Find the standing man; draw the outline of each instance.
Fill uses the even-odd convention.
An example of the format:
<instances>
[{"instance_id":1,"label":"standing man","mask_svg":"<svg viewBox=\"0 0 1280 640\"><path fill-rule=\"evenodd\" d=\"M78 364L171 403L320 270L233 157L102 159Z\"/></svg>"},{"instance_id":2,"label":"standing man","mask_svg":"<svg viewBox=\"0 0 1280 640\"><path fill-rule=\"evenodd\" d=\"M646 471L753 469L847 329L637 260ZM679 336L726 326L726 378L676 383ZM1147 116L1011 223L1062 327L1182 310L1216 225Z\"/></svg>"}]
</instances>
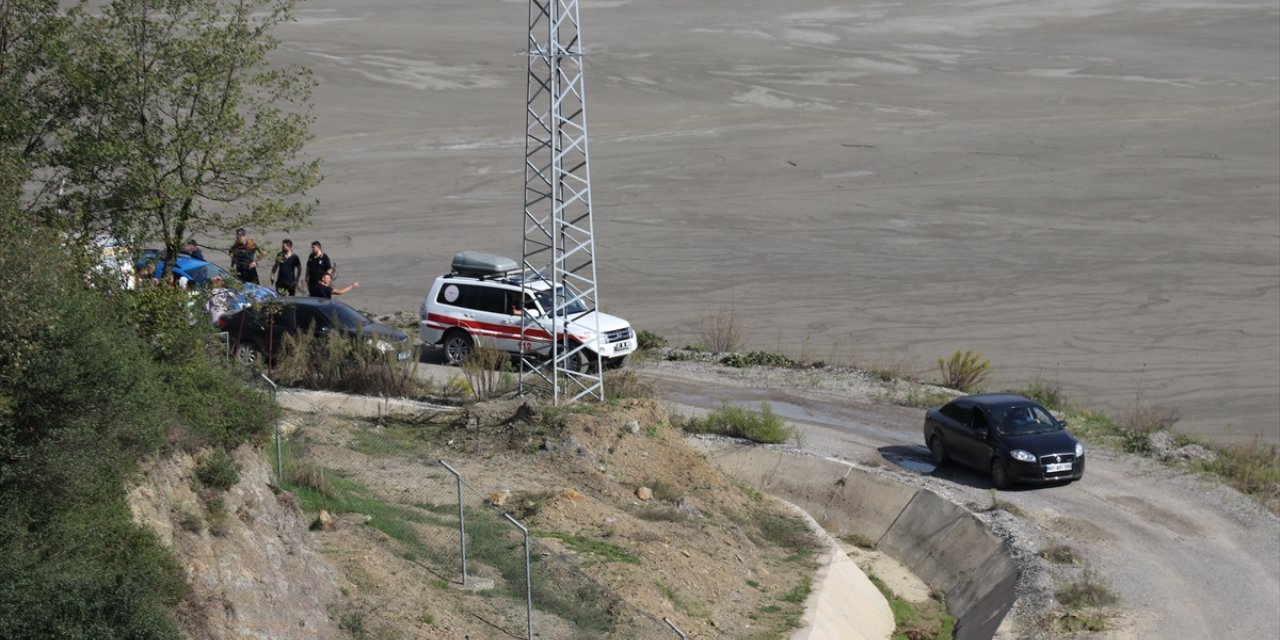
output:
<instances>
[{"instance_id":1,"label":"standing man","mask_svg":"<svg viewBox=\"0 0 1280 640\"><path fill-rule=\"evenodd\" d=\"M187 240L183 247L179 249L179 253L190 257L197 260L205 260L202 250L196 242L194 238Z\"/></svg>"},{"instance_id":2,"label":"standing man","mask_svg":"<svg viewBox=\"0 0 1280 640\"><path fill-rule=\"evenodd\" d=\"M323 251L320 241L312 241L311 246L311 252L306 265L306 278L309 295L319 297L320 291L319 287L321 278L326 275L332 276L333 268L331 260Z\"/></svg>"},{"instance_id":3,"label":"standing man","mask_svg":"<svg viewBox=\"0 0 1280 640\"><path fill-rule=\"evenodd\" d=\"M236 239L231 251L232 265L233 269L242 282L256 284L260 282L257 270L258 247L254 241L248 238L245 228L238 228L236 232Z\"/></svg>"},{"instance_id":4,"label":"standing man","mask_svg":"<svg viewBox=\"0 0 1280 640\"><path fill-rule=\"evenodd\" d=\"M336 295L343 295L358 287L360 282L355 282L345 287L335 289L332 285L332 277L328 274L324 274L321 278L318 284L311 291L312 296L322 298L330 299Z\"/></svg>"},{"instance_id":5,"label":"standing man","mask_svg":"<svg viewBox=\"0 0 1280 640\"><path fill-rule=\"evenodd\" d=\"M279 294L283 296L292 296L296 295L297 284L302 270L300 259L293 251L293 242L289 239L284 239L281 244L281 250L276 257L271 272L271 280Z\"/></svg>"}]
</instances>

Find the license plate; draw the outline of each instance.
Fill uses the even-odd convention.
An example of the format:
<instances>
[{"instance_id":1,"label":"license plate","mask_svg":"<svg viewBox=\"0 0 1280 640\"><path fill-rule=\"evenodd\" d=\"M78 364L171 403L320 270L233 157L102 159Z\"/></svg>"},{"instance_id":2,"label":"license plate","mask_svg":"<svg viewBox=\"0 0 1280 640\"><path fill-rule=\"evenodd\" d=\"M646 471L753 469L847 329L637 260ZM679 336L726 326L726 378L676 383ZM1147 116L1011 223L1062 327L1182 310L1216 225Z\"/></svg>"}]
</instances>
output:
<instances>
[{"instance_id":1,"label":"license plate","mask_svg":"<svg viewBox=\"0 0 1280 640\"><path fill-rule=\"evenodd\" d=\"M632 349L632 345L631 341L621 341L615 344L615 351L620 351Z\"/></svg>"},{"instance_id":2,"label":"license plate","mask_svg":"<svg viewBox=\"0 0 1280 640\"><path fill-rule=\"evenodd\" d=\"M1045 465L1045 469L1046 473L1053 473L1066 471L1070 471L1072 468L1072 462L1064 462L1062 463L1053 463Z\"/></svg>"},{"instance_id":3,"label":"license plate","mask_svg":"<svg viewBox=\"0 0 1280 640\"><path fill-rule=\"evenodd\" d=\"M408 352L398 352L397 355L397 360L403 361L409 359L410 353Z\"/></svg>"}]
</instances>

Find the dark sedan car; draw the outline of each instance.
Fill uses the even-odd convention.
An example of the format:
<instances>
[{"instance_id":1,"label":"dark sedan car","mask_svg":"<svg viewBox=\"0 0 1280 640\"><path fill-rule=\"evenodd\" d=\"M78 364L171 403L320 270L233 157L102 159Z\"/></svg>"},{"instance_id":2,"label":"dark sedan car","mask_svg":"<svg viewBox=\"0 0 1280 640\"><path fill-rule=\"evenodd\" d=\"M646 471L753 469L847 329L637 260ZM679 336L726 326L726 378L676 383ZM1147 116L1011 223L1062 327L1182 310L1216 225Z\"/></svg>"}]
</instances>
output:
<instances>
[{"instance_id":1,"label":"dark sedan car","mask_svg":"<svg viewBox=\"0 0 1280 640\"><path fill-rule=\"evenodd\" d=\"M344 303L328 299L305 297L283 297L251 306L222 317L217 322L218 328L228 334L233 352L238 360L245 364L255 364L264 353L270 358L278 354L284 336L310 332L320 335L340 335L350 338L361 338L389 357L404 361L410 357L410 346L407 334L402 330L374 321L361 312Z\"/></svg>"},{"instance_id":2,"label":"dark sedan car","mask_svg":"<svg viewBox=\"0 0 1280 640\"><path fill-rule=\"evenodd\" d=\"M999 489L1021 482L1067 482L1082 478L1085 467L1084 448L1048 410L1028 398L1009 393L989 393L956 398L944 406L927 410L923 431L933 462L939 466L953 460L981 471L989 472L993 483Z\"/></svg>"}]
</instances>

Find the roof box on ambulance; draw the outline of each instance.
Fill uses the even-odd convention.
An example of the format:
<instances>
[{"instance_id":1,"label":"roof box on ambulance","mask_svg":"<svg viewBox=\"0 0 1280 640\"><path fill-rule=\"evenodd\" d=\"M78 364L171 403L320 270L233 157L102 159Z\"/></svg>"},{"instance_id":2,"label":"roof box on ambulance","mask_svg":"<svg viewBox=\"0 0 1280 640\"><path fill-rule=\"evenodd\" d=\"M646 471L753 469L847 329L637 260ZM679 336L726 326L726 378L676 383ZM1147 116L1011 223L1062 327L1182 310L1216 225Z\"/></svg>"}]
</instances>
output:
<instances>
[{"instance_id":1,"label":"roof box on ambulance","mask_svg":"<svg viewBox=\"0 0 1280 640\"><path fill-rule=\"evenodd\" d=\"M453 275L481 278L501 278L518 271L519 267L515 260L493 254L471 251L466 251L455 254L451 266Z\"/></svg>"}]
</instances>

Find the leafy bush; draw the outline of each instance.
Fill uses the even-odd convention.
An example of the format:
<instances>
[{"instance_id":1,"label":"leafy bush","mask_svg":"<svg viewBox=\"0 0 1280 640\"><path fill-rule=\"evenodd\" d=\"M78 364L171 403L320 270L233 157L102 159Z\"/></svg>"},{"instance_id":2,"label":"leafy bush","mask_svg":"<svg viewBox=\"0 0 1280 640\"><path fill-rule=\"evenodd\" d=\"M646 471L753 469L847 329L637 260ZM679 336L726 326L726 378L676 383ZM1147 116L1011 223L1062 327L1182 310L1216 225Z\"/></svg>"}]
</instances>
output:
<instances>
[{"instance_id":1,"label":"leafy bush","mask_svg":"<svg viewBox=\"0 0 1280 640\"><path fill-rule=\"evenodd\" d=\"M207 319L193 306L198 299L193 291L175 287L145 284L138 289L121 293L138 334L151 348L156 360L178 360L191 357L199 345L194 336L210 332L207 328Z\"/></svg>"},{"instance_id":2,"label":"leafy bush","mask_svg":"<svg viewBox=\"0 0 1280 640\"><path fill-rule=\"evenodd\" d=\"M194 433L193 440L232 444L261 432L272 414L265 399L200 350L200 334L182 319L171 325L166 301L173 290L151 294L125 291L108 278L87 278L75 252L62 249L60 236L31 225L16 225L10 209L0 209L0 514L0 638L155 639L180 637L170 612L187 591L180 566L151 533L134 522L124 499L124 484L137 470L138 461L162 450L169 427Z\"/></svg>"},{"instance_id":3,"label":"leafy bush","mask_svg":"<svg viewBox=\"0 0 1280 640\"><path fill-rule=\"evenodd\" d=\"M123 293L104 284L91 290L53 234L10 226L9 211L2 211L0 237L0 513L0 638L178 638L178 633L168 611L185 592L182 574L173 558L148 531L134 524L124 500L123 483L134 473L138 460L157 451L163 445L165 428L174 414L167 402L166 380L127 314Z\"/></svg>"},{"instance_id":4,"label":"leafy bush","mask_svg":"<svg viewBox=\"0 0 1280 640\"><path fill-rule=\"evenodd\" d=\"M685 430L697 433L712 433L748 439L757 442L774 444L784 442L792 437L793 430L784 425L783 421L772 413L770 404L766 401L761 403L759 412L730 405L726 402L702 419L692 419L684 426Z\"/></svg>"},{"instance_id":5,"label":"leafy bush","mask_svg":"<svg viewBox=\"0 0 1280 640\"><path fill-rule=\"evenodd\" d=\"M203 487L224 491L229 489L239 482L239 475L240 467L225 449L219 448L201 462L195 470L195 477Z\"/></svg>"},{"instance_id":6,"label":"leafy bush","mask_svg":"<svg viewBox=\"0 0 1280 640\"><path fill-rule=\"evenodd\" d=\"M955 351L948 360L939 356L937 363L942 376L942 385L970 393L977 391L982 382L986 379L990 371L990 361L983 359L982 354L969 351Z\"/></svg>"},{"instance_id":7,"label":"leafy bush","mask_svg":"<svg viewBox=\"0 0 1280 640\"><path fill-rule=\"evenodd\" d=\"M644 351L654 350L663 348L668 345L668 341L662 336L646 330L641 330L637 332L637 345L639 350Z\"/></svg>"},{"instance_id":8,"label":"leafy bush","mask_svg":"<svg viewBox=\"0 0 1280 640\"><path fill-rule=\"evenodd\" d=\"M727 366L738 368L742 368L754 366L762 366L784 368L792 368L796 366L796 362L785 356L777 353L757 351L753 351L745 354L732 353L721 359L720 363Z\"/></svg>"},{"instance_id":9,"label":"leafy bush","mask_svg":"<svg viewBox=\"0 0 1280 640\"><path fill-rule=\"evenodd\" d=\"M259 389L247 385L233 368L223 363L212 361L202 355L197 355L190 362L159 364L157 375L163 375L168 382L167 401L177 414L176 419L197 433L198 437L192 439L191 446L196 447L202 444L231 448L245 442L257 442L269 432L277 409L271 402L269 395Z\"/></svg>"}]
</instances>

